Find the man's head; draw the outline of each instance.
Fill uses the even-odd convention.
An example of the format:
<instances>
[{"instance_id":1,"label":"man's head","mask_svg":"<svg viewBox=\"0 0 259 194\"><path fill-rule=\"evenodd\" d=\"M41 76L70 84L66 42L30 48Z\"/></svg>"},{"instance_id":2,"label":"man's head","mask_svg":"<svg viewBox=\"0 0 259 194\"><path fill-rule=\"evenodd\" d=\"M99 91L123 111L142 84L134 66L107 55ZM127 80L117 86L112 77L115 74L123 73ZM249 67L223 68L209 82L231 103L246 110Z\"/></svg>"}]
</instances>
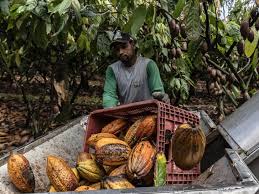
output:
<instances>
[{"instance_id":1,"label":"man's head","mask_svg":"<svg viewBox=\"0 0 259 194\"><path fill-rule=\"evenodd\" d=\"M127 33L116 31L114 34L111 45L111 48L115 54L118 58L120 60L126 65L132 65L132 63L131 63L133 59L136 55L135 50L135 46L134 39Z\"/></svg>"}]
</instances>

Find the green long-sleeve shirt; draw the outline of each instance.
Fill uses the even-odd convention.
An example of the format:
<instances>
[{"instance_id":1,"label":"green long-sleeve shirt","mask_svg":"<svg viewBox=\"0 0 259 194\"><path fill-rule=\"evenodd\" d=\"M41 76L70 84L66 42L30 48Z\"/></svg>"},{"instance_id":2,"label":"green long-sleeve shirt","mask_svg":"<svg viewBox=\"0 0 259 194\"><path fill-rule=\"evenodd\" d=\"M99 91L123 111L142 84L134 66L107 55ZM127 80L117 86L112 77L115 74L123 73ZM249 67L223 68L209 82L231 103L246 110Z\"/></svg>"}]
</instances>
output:
<instances>
[{"instance_id":1,"label":"green long-sleeve shirt","mask_svg":"<svg viewBox=\"0 0 259 194\"><path fill-rule=\"evenodd\" d=\"M104 87L103 100L103 107L105 108L117 106L119 103L123 104L145 100L154 98L152 96L152 92L164 92L164 87L160 75L158 67L154 61L143 57L138 57L136 63L130 67L126 67L123 63L119 61L109 66L106 71L106 78Z\"/></svg>"}]
</instances>

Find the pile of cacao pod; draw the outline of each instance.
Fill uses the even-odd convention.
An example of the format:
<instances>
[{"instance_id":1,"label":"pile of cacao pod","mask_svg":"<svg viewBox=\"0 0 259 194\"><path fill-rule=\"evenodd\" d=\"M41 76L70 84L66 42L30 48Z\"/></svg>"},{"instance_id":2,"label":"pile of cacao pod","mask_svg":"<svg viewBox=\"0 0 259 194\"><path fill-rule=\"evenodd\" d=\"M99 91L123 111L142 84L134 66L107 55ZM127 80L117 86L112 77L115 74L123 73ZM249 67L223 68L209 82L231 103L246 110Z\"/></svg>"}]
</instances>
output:
<instances>
[{"instance_id":1,"label":"pile of cacao pod","mask_svg":"<svg viewBox=\"0 0 259 194\"><path fill-rule=\"evenodd\" d=\"M210 83L209 87L210 93L216 96L221 95L223 92L222 85L224 85L225 84L227 79L226 80L226 75L221 71L210 66L208 66L207 69L208 74L212 77L214 81L211 83Z\"/></svg>"},{"instance_id":2,"label":"pile of cacao pod","mask_svg":"<svg viewBox=\"0 0 259 194\"><path fill-rule=\"evenodd\" d=\"M157 153L155 147L152 143L151 137L156 130L156 116L151 115L136 119L133 123L123 119L116 119L104 126L99 133L91 134L86 143L91 149L91 153L81 152L77 157L75 168L71 168L60 158L53 156L48 156L47 173L51 184L50 191L81 191L88 190L111 189L125 189L134 188L138 186L150 186L154 184L154 165L155 167ZM163 177L164 178L156 177L155 183L165 183L165 173L162 173ZM163 170L166 172L166 162L159 161L156 166L161 170L161 165L163 162ZM161 152L158 160L166 161L165 157L161 157Z\"/></svg>"},{"instance_id":3,"label":"pile of cacao pod","mask_svg":"<svg viewBox=\"0 0 259 194\"><path fill-rule=\"evenodd\" d=\"M48 190L49 192L76 191L107 189L123 189L134 188L140 186L161 186L165 184L166 176L166 159L164 153L157 153L156 149L152 142L152 136L156 131L156 116L151 115L138 118L131 122L123 119L115 119L102 128L100 133L93 134L87 139L86 144L94 150L90 153L84 152L79 153L76 157L76 166L71 166L63 159L59 157L51 155L47 156L47 163L46 170L50 183ZM34 176L29 163L27 159L22 154L13 154L9 157L8 164L8 171L10 179L19 191L26 192L33 192L35 188L35 183ZM159 172L159 175L155 176L156 172Z\"/></svg>"}]
</instances>

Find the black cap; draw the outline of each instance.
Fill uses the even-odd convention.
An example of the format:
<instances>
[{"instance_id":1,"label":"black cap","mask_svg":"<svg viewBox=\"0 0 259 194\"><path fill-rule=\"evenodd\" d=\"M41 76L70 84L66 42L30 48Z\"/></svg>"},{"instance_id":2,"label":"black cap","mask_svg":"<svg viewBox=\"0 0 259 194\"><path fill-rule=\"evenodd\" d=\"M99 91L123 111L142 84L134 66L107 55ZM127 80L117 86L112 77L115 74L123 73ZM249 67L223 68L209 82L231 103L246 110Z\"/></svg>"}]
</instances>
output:
<instances>
[{"instance_id":1,"label":"black cap","mask_svg":"<svg viewBox=\"0 0 259 194\"><path fill-rule=\"evenodd\" d=\"M115 43L127 43L128 41L132 41L134 40L130 34L128 33L123 32L119 31L115 31L113 35L111 45L110 44L111 48Z\"/></svg>"}]
</instances>

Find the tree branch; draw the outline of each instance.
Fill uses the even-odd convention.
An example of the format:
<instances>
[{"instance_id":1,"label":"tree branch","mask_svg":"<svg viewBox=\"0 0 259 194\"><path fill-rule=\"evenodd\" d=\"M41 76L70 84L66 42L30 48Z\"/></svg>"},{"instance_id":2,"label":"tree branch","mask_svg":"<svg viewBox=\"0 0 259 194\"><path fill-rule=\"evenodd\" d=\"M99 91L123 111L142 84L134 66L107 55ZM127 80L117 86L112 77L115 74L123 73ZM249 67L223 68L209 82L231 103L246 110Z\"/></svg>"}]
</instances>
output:
<instances>
[{"instance_id":1,"label":"tree branch","mask_svg":"<svg viewBox=\"0 0 259 194\"><path fill-rule=\"evenodd\" d=\"M205 2L203 2L204 11L206 16L206 40L209 47L210 49L212 45L211 45L210 30L209 16L208 11L208 5L206 0Z\"/></svg>"}]
</instances>

